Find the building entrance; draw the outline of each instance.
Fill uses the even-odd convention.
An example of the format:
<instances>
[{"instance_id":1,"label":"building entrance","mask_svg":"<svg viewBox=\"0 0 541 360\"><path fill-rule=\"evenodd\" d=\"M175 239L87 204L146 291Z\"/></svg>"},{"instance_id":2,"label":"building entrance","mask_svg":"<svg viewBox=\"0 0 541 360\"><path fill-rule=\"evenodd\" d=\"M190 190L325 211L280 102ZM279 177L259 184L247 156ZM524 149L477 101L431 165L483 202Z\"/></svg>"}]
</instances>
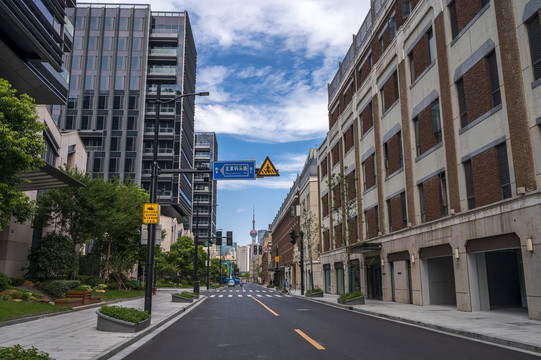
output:
<instances>
[{"instance_id":1,"label":"building entrance","mask_svg":"<svg viewBox=\"0 0 541 360\"><path fill-rule=\"evenodd\" d=\"M381 260L379 256L375 257L366 258L366 263L367 265L366 269L367 274L367 298L372 299L382 300L382 281Z\"/></svg>"}]
</instances>

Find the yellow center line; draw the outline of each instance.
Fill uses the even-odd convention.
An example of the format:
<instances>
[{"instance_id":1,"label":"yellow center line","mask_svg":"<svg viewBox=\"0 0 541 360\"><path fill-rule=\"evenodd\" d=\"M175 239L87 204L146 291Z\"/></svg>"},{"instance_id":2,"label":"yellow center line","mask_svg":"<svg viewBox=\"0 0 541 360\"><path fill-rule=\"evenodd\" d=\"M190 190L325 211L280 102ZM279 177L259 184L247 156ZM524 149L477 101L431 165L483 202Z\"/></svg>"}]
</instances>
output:
<instances>
[{"instance_id":1,"label":"yellow center line","mask_svg":"<svg viewBox=\"0 0 541 360\"><path fill-rule=\"evenodd\" d=\"M274 315L277 316L279 316L279 314L275 312L260 301L256 299L256 298L252 296L251 298L259 303L270 312Z\"/></svg>"},{"instance_id":2,"label":"yellow center line","mask_svg":"<svg viewBox=\"0 0 541 360\"><path fill-rule=\"evenodd\" d=\"M325 348L308 336L303 332L299 329L295 329L295 331L318 350L325 350Z\"/></svg>"}]
</instances>

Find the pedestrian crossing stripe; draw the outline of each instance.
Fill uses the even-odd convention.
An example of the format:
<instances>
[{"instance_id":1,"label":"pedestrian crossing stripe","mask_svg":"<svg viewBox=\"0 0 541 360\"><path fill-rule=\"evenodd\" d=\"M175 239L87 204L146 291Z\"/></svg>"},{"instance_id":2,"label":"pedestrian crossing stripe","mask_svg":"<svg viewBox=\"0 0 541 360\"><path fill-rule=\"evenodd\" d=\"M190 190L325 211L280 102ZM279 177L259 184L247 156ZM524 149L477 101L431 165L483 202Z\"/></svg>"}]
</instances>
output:
<instances>
[{"instance_id":1,"label":"pedestrian crossing stripe","mask_svg":"<svg viewBox=\"0 0 541 360\"><path fill-rule=\"evenodd\" d=\"M258 170L256 177L275 176L280 176L278 172L268 156L267 156L264 161L262 165Z\"/></svg>"}]
</instances>

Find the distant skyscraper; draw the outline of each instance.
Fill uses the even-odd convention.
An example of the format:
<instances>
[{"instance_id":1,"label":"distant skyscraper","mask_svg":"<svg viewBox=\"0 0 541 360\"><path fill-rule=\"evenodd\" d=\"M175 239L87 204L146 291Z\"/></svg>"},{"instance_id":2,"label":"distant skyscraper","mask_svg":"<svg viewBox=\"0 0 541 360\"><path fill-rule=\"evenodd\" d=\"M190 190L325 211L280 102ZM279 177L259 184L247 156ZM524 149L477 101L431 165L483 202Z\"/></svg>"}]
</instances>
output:
<instances>
[{"instance_id":1,"label":"distant skyscraper","mask_svg":"<svg viewBox=\"0 0 541 360\"><path fill-rule=\"evenodd\" d=\"M150 187L153 147L154 124L158 84L161 85L161 101L167 101L183 93L195 93L196 51L187 12L151 12L150 5L80 4L66 14L75 25L73 55L69 61L70 87L67 109L57 110L60 128L65 131L78 131L88 152L87 170L95 177L132 179L148 191ZM193 168L194 128L194 97L186 97L161 105L158 145L158 164L161 169ZM188 219L192 210L192 177L183 175L161 175L158 180L157 191L158 201L162 206L162 213L168 216Z\"/></svg>"},{"instance_id":2,"label":"distant skyscraper","mask_svg":"<svg viewBox=\"0 0 541 360\"><path fill-rule=\"evenodd\" d=\"M258 233L256 229L255 228L255 207L254 205L253 212L253 218L252 222L253 226L252 230L250 231L250 235L252 238L252 245L255 245L256 243L256 238Z\"/></svg>"}]
</instances>

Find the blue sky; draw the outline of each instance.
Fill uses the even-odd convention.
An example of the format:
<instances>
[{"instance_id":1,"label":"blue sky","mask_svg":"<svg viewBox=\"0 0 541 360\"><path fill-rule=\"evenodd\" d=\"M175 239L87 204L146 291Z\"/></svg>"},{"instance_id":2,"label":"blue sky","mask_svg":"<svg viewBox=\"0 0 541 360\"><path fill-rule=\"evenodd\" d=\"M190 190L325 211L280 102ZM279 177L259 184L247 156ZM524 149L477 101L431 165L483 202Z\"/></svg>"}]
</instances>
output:
<instances>
[{"instance_id":1,"label":"blue sky","mask_svg":"<svg viewBox=\"0 0 541 360\"><path fill-rule=\"evenodd\" d=\"M370 0L166 0L150 0L152 11L188 11L198 54L197 91L210 91L210 97L196 97L195 129L199 132L216 132L218 141L219 160L248 160L253 157L259 167L268 155L280 173L281 177L241 181L222 180L218 184L218 202L217 227L227 231L233 231L234 241L241 245L251 243L249 232L252 227L252 209L255 205L256 229L266 229L275 217L297 174L301 172L310 148L318 148L328 131L327 100L327 85L337 72L339 63L344 57L363 21L370 6Z\"/></svg>"}]
</instances>

